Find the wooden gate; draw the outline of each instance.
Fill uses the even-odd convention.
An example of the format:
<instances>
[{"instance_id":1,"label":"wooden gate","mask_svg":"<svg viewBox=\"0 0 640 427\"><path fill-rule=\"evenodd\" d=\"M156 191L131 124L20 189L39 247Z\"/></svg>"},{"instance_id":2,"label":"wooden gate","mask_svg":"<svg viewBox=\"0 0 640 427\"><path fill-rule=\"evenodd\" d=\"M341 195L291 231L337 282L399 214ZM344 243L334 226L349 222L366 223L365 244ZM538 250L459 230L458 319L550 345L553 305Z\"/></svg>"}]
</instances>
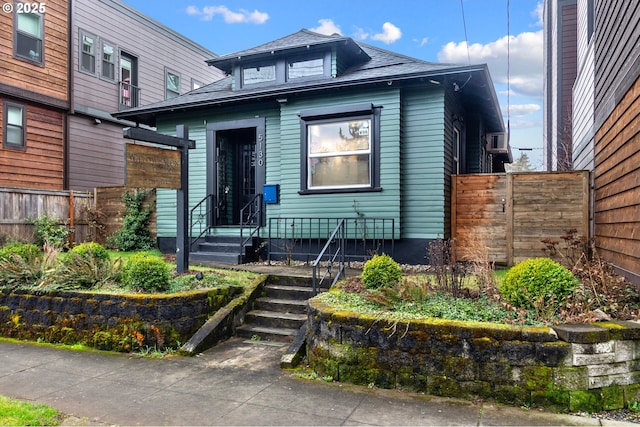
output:
<instances>
[{"instance_id":1,"label":"wooden gate","mask_svg":"<svg viewBox=\"0 0 640 427\"><path fill-rule=\"evenodd\" d=\"M576 229L579 236L590 237L589 218L590 195L588 170L567 172L535 172L500 174L453 175L452 216L452 238L456 239L459 259L468 261L471 257L470 249L477 240L487 248L489 259L498 264L512 265L529 258L545 256L543 239L559 240L569 229Z\"/></svg>"}]
</instances>

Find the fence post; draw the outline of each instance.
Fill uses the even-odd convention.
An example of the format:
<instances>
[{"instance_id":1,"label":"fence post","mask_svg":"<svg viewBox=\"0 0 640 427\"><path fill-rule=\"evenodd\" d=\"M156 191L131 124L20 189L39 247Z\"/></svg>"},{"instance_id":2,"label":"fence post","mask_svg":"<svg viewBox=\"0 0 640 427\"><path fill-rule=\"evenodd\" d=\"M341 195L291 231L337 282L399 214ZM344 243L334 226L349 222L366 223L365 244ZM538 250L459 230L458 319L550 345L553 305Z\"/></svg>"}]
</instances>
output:
<instances>
[{"instance_id":1,"label":"fence post","mask_svg":"<svg viewBox=\"0 0 640 427\"><path fill-rule=\"evenodd\" d=\"M513 246L514 242L514 236L513 223L514 219L513 212L513 179L514 175L508 172L506 175L507 182L506 195L506 209L505 213L506 229L506 243L507 265L512 266L514 262L514 250Z\"/></svg>"},{"instance_id":2,"label":"fence post","mask_svg":"<svg viewBox=\"0 0 640 427\"><path fill-rule=\"evenodd\" d=\"M73 191L69 191L69 225L71 232L69 235L69 248L73 248L75 239L75 204L74 195Z\"/></svg>"}]
</instances>

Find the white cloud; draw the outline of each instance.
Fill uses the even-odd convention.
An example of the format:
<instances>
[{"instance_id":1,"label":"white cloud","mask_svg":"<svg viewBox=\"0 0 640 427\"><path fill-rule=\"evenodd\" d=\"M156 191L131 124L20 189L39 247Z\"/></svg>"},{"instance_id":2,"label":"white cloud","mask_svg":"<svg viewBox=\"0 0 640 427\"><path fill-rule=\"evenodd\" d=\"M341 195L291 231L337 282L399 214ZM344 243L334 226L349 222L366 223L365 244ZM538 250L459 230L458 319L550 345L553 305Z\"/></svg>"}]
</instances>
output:
<instances>
[{"instance_id":1,"label":"white cloud","mask_svg":"<svg viewBox=\"0 0 640 427\"><path fill-rule=\"evenodd\" d=\"M369 39L382 42L386 44L390 44L395 42L401 38L402 34L401 30L390 22L385 22L382 27L382 33L372 34L361 28L357 28L353 36L355 39L363 41Z\"/></svg>"},{"instance_id":2,"label":"white cloud","mask_svg":"<svg viewBox=\"0 0 640 427\"><path fill-rule=\"evenodd\" d=\"M505 36L493 42L485 44L474 43L469 46L469 56L472 63L487 63L494 83L505 84L509 83L514 94L538 97L542 98L543 82L543 32L540 30L535 32L526 32L513 36ZM468 60L466 42L448 42L437 55L440 62L467 64ZM509 68L509 77L507 80L507 72ZM509 58L509 67L507 65L507 58Z\"/></svg>"},{"instance_id":3,"label":"white cloud","mask_svg":"<svg viewBox=\"0 0 640 427\"><path fill-rule=\"evenodd\" d=\"M536 26L543 27L544 21L543 23L544 7L544 2L538 2L535 9L532 13L532 16L536 18Z\"/></svg>"},{"instance_id":4,"label":"white cloud","mask_svg":"<svg viewBox=\"0 0 640 427\"><path fill-rule=\"evenodd\" d=\"M402 34L401 30L390 22L385 22L382 27L382 33L378 33L371 36L372 40L380 41L386 44L390 44L395 42L401 38Z\"/></svg>"},{"instance_id":5,"label":"white cloud","mask_svg":"<svg viewBox=\"0 0 640 427\"><path fill-rule=\"evenodd\" d=\"M336 24L330 19L321 19L317 22L319 22L319 26L315 28L311 28L310 31L316 32L325 35L342 34L340 27Z\"/></svg>"},{"instance_id":6,"label":"white cloud","mask_svg":"<svg viewBox=\"0 0 640 427\"><path fill-rule=\"evenodd\" d=\"M185 9L187 14L193 16L198 16L201 20L208 21L212 20L214 16L221 15L226 23L231 24L241 23L264 24L269 18L268 13L255 10L252 12L244 9L240 9L236 12L232 11L225 6L206 6L201 9L195 6L189 6Z\"/></svg>"},{"instance_id":7,"label":"white cloud","mask_svg":"<svg viewBox=\"0 0 640 427\"><path fill-rule=\"evenodd\" d=\"M509 109L511 116L525 116L538 111L542 108L539 104L531 103L526 104L511 104Z\"/></svg>"}]
</instances>

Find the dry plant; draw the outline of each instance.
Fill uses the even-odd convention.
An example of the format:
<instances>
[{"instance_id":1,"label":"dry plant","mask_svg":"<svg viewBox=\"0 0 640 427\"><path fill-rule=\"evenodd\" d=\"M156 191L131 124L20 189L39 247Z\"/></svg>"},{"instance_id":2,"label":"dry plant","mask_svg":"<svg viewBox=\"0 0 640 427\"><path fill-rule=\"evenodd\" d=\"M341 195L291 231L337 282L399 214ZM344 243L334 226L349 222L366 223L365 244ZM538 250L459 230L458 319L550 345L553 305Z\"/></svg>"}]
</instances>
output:
<instances>
[{"instance_id":1,"label":"dry plant","mask_svg":"<svg viewBox=\"0 0 640 427\"><path fill-rule=\"evenodd\" d=\"M436 290L450 294L455 297L462 297L462 291L467 275L467 268L461 263L456 262L456 246L455 241L448 241L439 237L428 245L428 256L431 267L436 279Z\"/></svg>"},{"instance_id":2,"label":"dry plant","mask_svg":"<svg viewBox=\"0 0 640 427\"><path fill-rule=\"evenodd\" d=\"M471 273L475 276L479 293L484 295L495 290L496 284L493 272L494 272L495 263L490 259L488 246L486 244L484 239L480 238L477 234L472 234L465 241L465 256Z\"/></svg>"}]
</instances>

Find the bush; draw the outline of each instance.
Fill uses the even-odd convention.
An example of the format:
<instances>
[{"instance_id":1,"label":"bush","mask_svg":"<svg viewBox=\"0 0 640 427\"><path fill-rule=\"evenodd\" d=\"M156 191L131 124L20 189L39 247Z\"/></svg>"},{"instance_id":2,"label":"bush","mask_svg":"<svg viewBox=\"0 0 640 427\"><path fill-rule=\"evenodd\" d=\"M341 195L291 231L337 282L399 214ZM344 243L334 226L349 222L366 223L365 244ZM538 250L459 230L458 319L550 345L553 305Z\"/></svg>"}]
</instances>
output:
<instances>
[{"instance_id":1,"label":"bush","mask_svg":"<svg viewBox=\"0 0 640 427\"><path fill-rule=\"evenodd\" d=\"M64 250L68 248L69 244L69 237L72 231L69 227L67 223L47 214L45 214L37 219L31 219L30 222L35 226L35 242L38 246L43 247L46 245L50 246L58 250Z\"/></svg>"},{"instance_id":2,"label":"bush","mask_svg":"<svg viewBox=\"0 0 640 427\"><path fill-rule=\"evenodd\" d=\"M499 289L501 296L516 307L527 309L535 308L539 305L539 301L546 301L549 305L555 301L556 306L566 296L570 295L579 282L568 269L548 258L536 258L521 262L510 269L507 273Z\"/></svg>"},{"instance_id":3,"label":"bush","mask_svg":"<svg viewBox=\"0 0 640 427\"><path fill-rule=\"evenodd\" d=\"M11 260L11 254L20 256L23 260L28 261L32 261L42 257L43 254L39 247L33 244L14 243L7 245L0 249L0 260Z\"/></svg>"},{"instance_id":4,"label":"bush","mask_svg":"<svg viewBox=\"0 0 640 427\"><path fill-rule=\"evenodd\" d=\"M122 228L112 235L108 237L107 243L116 249L122 251L148 250L154 247L154 241L151 236L148 228L148 224L151 216L152 210L144 207L144 200L150 194L151 190L137 190L132 193L126 191L121 198L125 205L127 213L123 219Z\"/></svg>"},{"instance_id":5,"label":"bush","mask_svg":"<svg viewBox=\"0 0 640 427\"><path fill-rule=\"evenodd\" d=\"M70 254L76 254L83 258L92 258L98 260L109 260L109 253L103 246L98 243L94 242L86 242L81 244L80 244L71 249Z\"/></svg>"},{"instance_id":6,"label":"bush","mask_svg":"<svg viewBox=\"0 0 640 427\"><path fill-rule=\"evenodd\" d=\"M375 255L365 263L361 278L366 289L377 289L383 287L391 287L396 285L399 281L402 275L402 271L397 262L393 260L390 256L384 254L380 255Z\"/></svg>"},{"instance_id":7,"label":"bush","mask_svg":"<svg viewBox=\"0 0 640 427\"><path fill-rule=\"evenodd\" d=\"M145 253L138 253L131 256L127 261L122 270L121 280L125 285L135 289L141 289L146 292L161 292L168 289L170 277L169 269L166 263L162 260Z\"/></svg>"}]
</instances>

